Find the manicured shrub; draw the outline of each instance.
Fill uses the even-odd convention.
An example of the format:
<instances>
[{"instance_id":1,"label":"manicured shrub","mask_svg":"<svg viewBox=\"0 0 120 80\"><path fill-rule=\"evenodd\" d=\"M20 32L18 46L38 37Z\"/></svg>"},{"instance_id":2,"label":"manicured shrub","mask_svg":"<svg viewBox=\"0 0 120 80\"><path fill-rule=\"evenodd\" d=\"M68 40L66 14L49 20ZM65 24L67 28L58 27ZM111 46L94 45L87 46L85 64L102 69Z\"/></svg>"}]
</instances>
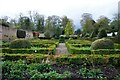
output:
<instances>
[{"instance_id":1,"label":"manicured shrub","mask_svg":"<svg viewBox=\"0 0 120 80\"><path fill-rule=\"evenodd\" d=\"M18 32L15 34L17 34L17 38L25 38L26 36L26 31L20 29L16 31Z\"/></svg>"},{"instance_id":2,"label":"manicured shrub","mask_svg":"<svg viewBox=\"0 0 120 80\"><path fill-rule=\"evenodd\" d=\"M104 39L99 39L95 41L91 44L91 49L95 50L98 49L114 49L114 45L113 41L112 41L109 39L102 38Z\"/></svg>"},{"instance_id":3,"label":"manicured shrub","mask_svg":"<svg viewBox=\"0 0 120 80\"><path fill-rule=\"evenodd\" d=\"M120 44L116 44L118 43L114 44L114 45L116 49L120 49Z\"/></svg>"},{"instance_id":4,"label":"manicured shrub","mask_svg":"<svg viewBox=\"0 0 120 80\"><path fill-rule=\"evenodd\" d=\"M18 40L13 40L10 44L10 48L31 48L31 44L28 40L22 39L16 39Z\"/></svg>"},{"instance_id":5,"label":"manicured shrub","mask_svg":"<svg viewBox=\"0 0 120 80\"><path fill-rule=\"evenodd\" d=\"M102 28L98 34L98 38L108 37L107 36L107 34L105 30L103 29Z\"/></svg>"},{"instance_id":6,"label":"manicured shrub","mask_svg":"<svg viewBox=\"0 0 120 80\"><path fill-rule=\"evenodd\" d=\"M65 37L64 36L60 36L59 41L60 43L64 43L65 41Z\"/></svg>"}]
</instances>

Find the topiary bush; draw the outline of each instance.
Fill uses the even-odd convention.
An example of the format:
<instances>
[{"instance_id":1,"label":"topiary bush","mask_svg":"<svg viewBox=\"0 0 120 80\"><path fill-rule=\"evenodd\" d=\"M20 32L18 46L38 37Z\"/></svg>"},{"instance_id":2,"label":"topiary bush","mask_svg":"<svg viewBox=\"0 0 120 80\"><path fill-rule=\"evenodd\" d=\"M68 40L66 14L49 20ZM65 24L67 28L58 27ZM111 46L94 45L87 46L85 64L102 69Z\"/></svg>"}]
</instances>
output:
<instances>
[{"instance_id":1,"label":"topiary bush","mask_svg":"<svg viewBox=\"0 0 120 80\"><path fill-rule=\"evenodd\" d=\"M107 33L106 33L105 29L101 29L99 33L98 34L98 38L100 38L107 37Z\"/></svg>"},{"instance_id":2,"label":"topiary bush","mask_svg":"<svg viewBox=\"0 0 120 80\"><path fill-rule=\"evenodd\" d=\"M26 36L26 31L20 29L16 31L18 32L15 34L17 34L17 38L25 38Z\"/></svg>"},{"instance_id":3,"label":"topiary bush","mask_svg":"<svg viewBox=\"0 0 120 80\"><path fill-rule=\"evenodd\" d=\"M91 44L91 49L95 50L98 49L114 49L114 44L112 40L103 38L101 39L99 39L95 41Z\"/></svg>"},{"instance_id":4,"label":"topiary bush","mask_svg":"<svg viewBox=\"0 0 120 80\"><path fill-rule=\"evenodd\" d=\"M13 40L10 44L10 48L31 48L31 44L28 40L22 39L18 39L20 40Z\"/></svg>"}]
</instances>

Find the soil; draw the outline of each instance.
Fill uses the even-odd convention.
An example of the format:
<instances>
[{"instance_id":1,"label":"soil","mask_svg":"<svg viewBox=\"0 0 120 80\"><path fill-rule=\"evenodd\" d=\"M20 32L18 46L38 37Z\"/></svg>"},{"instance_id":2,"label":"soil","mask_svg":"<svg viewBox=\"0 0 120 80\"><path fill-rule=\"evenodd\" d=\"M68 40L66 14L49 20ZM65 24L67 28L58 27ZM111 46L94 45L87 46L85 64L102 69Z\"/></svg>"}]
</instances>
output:
<instances>
[{"instance_id":1,"label":"soil","mask_svg":"<svg viewBox=\"0 0 120 80\"><path fill-rule=\"evenodd\" d=\"M79 79L77 80L81 79L85 79L83 77L77 74L77 72L83 67L80 65L76 65L72 64L74 65L69 64L71 65L66 64L64 65L60 65L54 64L53 67L53 69L59 73L61 73L61 74L66 71L70 71L73 75L72 74L72 78L76 78L75 79L75 80ZM95 66L95 69L99 69L103 72L103 76L110 80L114 79L115 77L119 75L120 77L120 67L110 66L112 65L108 65L104 66L103 65L99 66ZM85 66L90 69L92 68L89 66ZM95 80L94 78L93 80ZM74 79L72 79L72 80L73 80Z\"/></svg>"}]
</instances>

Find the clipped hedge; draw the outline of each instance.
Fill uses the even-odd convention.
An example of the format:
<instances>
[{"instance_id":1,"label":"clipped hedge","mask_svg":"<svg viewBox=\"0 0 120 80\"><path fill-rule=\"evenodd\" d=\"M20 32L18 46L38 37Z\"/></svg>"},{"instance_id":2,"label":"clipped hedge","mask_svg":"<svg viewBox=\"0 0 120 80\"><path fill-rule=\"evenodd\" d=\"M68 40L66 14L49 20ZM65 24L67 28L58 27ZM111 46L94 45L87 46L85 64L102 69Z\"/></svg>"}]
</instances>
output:
<instances>
[{"instance_id":1,"label":"clipped hedge","mask_svg":"<svg viewBox=\"0 0 120 80\"><path fill-rule=\"evenodd\" d=\"M35 48L31 49L33 48L29 49L21 48L17 49L3 48L2 49L3 54L4 53L8 53L12 54L17 53L22 53L22 54L26 53L31 54L31 53L35 53L48 54L55 54L56 48L56 46L54 44L52 47L46 48L39 48L33 49Z\"/></svg>"},{"instance_id":2,"label":"clipped hedge","mask_svg":"<svg viewBox=\"0 0 120 80\"><path fill-rule=\"evenodd\" d=\"M4 44L2 50L3 53L17 54L20 53L24 54L25 53L32 54L33 53L48 54L55 54L56 48L58 46L59 42L56 40L29 40L29 41L31 44L31 48L26 48L26 46L24 47L25 44L24 43L26 40L19 39L21 40L17 40L13 41L10 45L10 48L8 48L9 44ZM17 45L17 48L13 48L13 46L16 47ZM24 46L22 48L21 45ZM22 43L23 41L23 45L22 44ZM15 43L14 45L12 44ZM18 48L19 47L21 48Z\"/></svg>"},{"instance_id":3,"label":"clipped hedge","mask_svg":"<svg viewBox=\"0 0 120 80\"><path fill-rule=\"evenodd\" d=\"M38 62L41 63L43 59L45 59L50 55L42 54L36 54L38 53L34 54L11 54L5 53L1 55L2 59L2 61L4 61L8 60L12 61L21 60L19 59L24 60L28 63L34 62Z\"/></svg>"},{"instance_id":4,"label":"clipped hedge","mask_svg":"<svg viewBox=\"0 0 120 80\"><path fill-rule=\"evenodd\" d=\"M9 47L10 43L3 43L2 46L2 48Z\"/></svg>"},{"instance_id":5,"label":"clipped hedge","mask_svg":"<svg viewBox=\"0 0 120 80\"><path fill-rule=\"evenodd\" d=\"M30 41L33 46L36 45L36 46L39 45L37 46L42 45L48 45L46 44L50 45L53 45L54 43L57 47L59 43L59 41L55 40L32 40Z\"/></svg>"},{"instance_id":6,"label":"clipped hedge","mask_svg":"<svg viewBox=\"0 0 120 80\"><path fill-rule=\"evenodd\" d=\"M114 44L112 40L104 38L96 40L91 44L91 48L92 50L103 49L114 49Z\"/></svg>"},{"instance_id":7,"label":"clipped hedge","mask_svg":"<svg viewBox=\"0 0 120 80\"><path fill-rule=\"evenodd\" d=\"M89 55L91 54L72 54L70 55L66 55L60 56L55 59L57 63L62 64L77 64L82 65L86 63L86 65L93 65L91 64L98 65L103 65L107 64L108 66L108 64L118 66L120 66L120 54L112 54L108 55L94 54Z\"/></svg>"},{"instance_id":8,"label":"clipped hedge","mask_svg":"<svg viewBox=\"0 0 120 80\"><path fill-rule=\"evenodd\" d=\"M114 46L116 49L120 49L120 44L115 43Z\"/></svg>"},{"instance_id":9,"label":"clipped hedge","mask_svg":"<svg viewBox=\"0 0 120 80\"><path fill-rule=\"evenodd\" d=\"M33 63L33 62L37 63L41 63L43 60L44 59L45 61L48 57L52 57L53 58L49 58L49 60L54 62L55 64L55 62L59 64L77 64L81 65L87 63L85 64L91 65L93 63L95 65L107 65L105 64L109 65L107 64L118 66L120 66L120 54L108 54L110 55L105 54L101 55L102 54L77 54L63 55L55 57L50 55L36 54L2 54L4 55L0 55L2 56L2 59L3 61L8 60L13 61L20 60L18 59L24 60L28 63Z\"/></svg>"},{"instance_id":10,"label":"clipped hedge","mask_svg":"<svg viewBox=\"0 0 120 80\"><path fill-rule=\"evenodd\" d=\"M87 44L88 45L89 44L90 46L92 42L87 40L68 40L67 42L70 44L80 44L84 45Z\"/></svg>"},{"instance_id":11,"label":"clipped hedge","mask_svg":"<svg viewBox=\"0 0 120 80\"><path fill-rule=\"evenodd\" d=\"M22 39L17 39L15 40L14 40L11 42L9 47L12 48L31 48L31 44L28 40Z\"/></svg>"},{"instance_id":12,"label":"clipped hedge","mask_svg":"<svg viewBox=\"0 0 120 80\"><path fill-rule=\"evenodd\" d=\"M117 49L105 49L91 50L91 48L89 46L91 45L87 44L83 44L85 45L81 44L71 44L68 42L66 42L67 50L68 48L69 53L74 54L120 54L120 49L115 48ZM76 46L77 46L77 47L76 48Z\"/></svg>"}]
</instances>

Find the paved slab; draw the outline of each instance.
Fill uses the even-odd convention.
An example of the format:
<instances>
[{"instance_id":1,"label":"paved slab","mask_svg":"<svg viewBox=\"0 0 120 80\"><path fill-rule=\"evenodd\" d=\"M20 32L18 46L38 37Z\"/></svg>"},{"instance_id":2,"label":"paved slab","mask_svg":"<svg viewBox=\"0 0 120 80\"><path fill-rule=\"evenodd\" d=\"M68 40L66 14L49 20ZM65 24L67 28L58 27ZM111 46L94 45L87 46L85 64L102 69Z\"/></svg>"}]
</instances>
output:
<instances>
[{"instance_id":1,"label":"paved slab","mask_svg":"<svg viewBox=\"0 0 120 80\"><path fill-rule=\"evenodd\" d=\"M64 54L68 54L69 53L65 44L66 43L59 43L59 45L56 49L56 54L60 54L58 55Z\"/></svg>"}]
</instances>

